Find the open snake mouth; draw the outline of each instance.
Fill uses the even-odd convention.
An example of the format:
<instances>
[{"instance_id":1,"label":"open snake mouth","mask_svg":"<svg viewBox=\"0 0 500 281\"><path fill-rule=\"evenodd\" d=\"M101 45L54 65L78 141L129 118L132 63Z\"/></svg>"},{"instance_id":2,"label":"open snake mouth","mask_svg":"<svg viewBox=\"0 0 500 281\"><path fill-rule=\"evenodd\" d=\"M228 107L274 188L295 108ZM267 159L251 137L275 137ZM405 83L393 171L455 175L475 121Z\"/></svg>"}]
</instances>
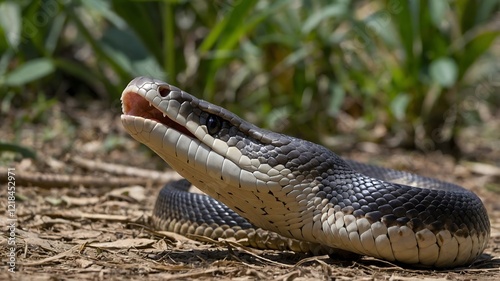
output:
<instances>
[{"instance_id":1,"label":"open snake mouth","mask_svg":"<svg viewBox=\"0 0 500 281\"><path fill-rule=\"evenodd\" d=\"M122 102L122 110L124 115L139 117L157 122L167 127L175 130L194 139L196 138L187 128L181 125L171 118L165 113L160 109L156 107L142 95L136 92L130 90L123 93L121 98ZM165 97L171 90L167 88L160 89L160 94Z\"/></svg>"}]
</instances>

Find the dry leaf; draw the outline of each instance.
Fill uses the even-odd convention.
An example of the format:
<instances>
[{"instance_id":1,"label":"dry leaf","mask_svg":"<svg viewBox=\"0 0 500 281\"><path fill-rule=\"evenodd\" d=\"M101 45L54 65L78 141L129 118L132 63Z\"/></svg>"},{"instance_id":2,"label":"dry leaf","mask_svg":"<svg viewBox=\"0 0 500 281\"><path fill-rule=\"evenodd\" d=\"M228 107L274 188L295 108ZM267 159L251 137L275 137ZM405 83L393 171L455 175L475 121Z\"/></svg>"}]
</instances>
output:
<instances>
[{"instance_id":1,"label":"dry leaf","mask_svg":"<svg viewBox=\"0 0 500 281\"><path fill-rule=\"evenodd\" d=\"M136 186L131 186L127 187L114 189L107 194L108 196L113 197L122 197L124 196L132 199L137 202L141 202L141 201L145 200L146 196L145 195L145 188L141 186L135 185Z\"/></svg>"},{"instance_id":2,"label":"dry leaf","mask_svg":"<svg viewBox=\"0 0 500 281\"><path fill-rule=\"evenodd\" d=\"M87 239L96 238L102 235L101 231L90 230L82 229L80 230L70 231L66 231L60 232L63 238L68 239Z\"/></svg>"},{"instance_id":3,"label":"dry leaf","mask_svg":"<svg viewBox=\"0 0 500 281\"><path fill-rule=\"evenodd\" d=\"M94 264L94 262L89 260L78 258L80 259L76 259L75 262L80 268L86 268Z\"/></svg>"},{"instance_id":4,"label":"dry leaf","mask_svg":"<svg viewBox=\"0 0 500 281\"><path fill-rule=\"evenodd\" d=\"M76 198L63 195L62 197L61 195L61 200L62 200L69 206L81 206L94 205L99 202L100 199L97 197L86 197Z\"/></svg>"},{"instance_id":5,"label":"dry leaf","mask_svg":"<svg viewBox=\"0 0 500 281\"><path fill-rule=\"evenodd\" d=\"M135 239L132 238L128 239L124 239L111 242L93 243L88 244L89 247L99 248L112 249L120 249L139 248L143 248L151 245L156 242L156 240L141 238Z\"/></svg>"}]
</instances>

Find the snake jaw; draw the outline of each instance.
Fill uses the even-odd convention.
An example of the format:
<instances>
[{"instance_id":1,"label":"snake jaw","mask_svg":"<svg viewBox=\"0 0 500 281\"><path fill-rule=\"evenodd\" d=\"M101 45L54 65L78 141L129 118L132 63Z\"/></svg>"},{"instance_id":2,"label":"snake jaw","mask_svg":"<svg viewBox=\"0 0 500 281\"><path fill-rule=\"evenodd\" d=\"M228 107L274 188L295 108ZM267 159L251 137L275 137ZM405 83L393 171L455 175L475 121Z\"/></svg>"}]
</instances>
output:
<instances>
[{"instance_id":1,"label":"snake jaw","mask_svg":"<svg viewBox=\"0 0 500 281\"><path fill-rule=\"evenodd\" d=\"M195 137L188 129L174 120L168 117L168 114L158 107L155 103L150 100L146 93L142 94L141 89L135 86L127 87L123 92L121 98L123 115L126 115L138 117L155 121L169 128L171 128L195 139ZM162 94L166 91L160 89L160 93ZM168 95L162 96L165 98ZM165 89L169 91L171 89Z\"/></svg>"}]
</instances>

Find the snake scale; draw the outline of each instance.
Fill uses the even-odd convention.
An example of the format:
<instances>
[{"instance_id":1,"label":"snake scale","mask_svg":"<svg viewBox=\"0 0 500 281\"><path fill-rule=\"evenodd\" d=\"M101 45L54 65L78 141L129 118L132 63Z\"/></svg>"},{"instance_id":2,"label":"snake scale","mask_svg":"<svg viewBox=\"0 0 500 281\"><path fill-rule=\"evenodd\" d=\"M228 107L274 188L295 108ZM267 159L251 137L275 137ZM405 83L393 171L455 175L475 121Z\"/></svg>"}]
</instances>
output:
<instances>
[{"instance_id":1,"label":"snake scale","mask_svg":"<svg viewBox=\"0 0 500 281\"><path fill-rule=\"evenodd\" d=\"M246 240L253 247L332 253L353 253L416 266L437 267L454 267L469 264L483 252L489 239L490 225L485 207L475 194L457 185L413 174L365 164L341 158L323 146L300 139L259 128L223 108L199 99L176 87L155 79L139 77L131 81L122 93L122 124L131 136L154 151L186 179L169 184L160 191L153 213L153 220L156 227L185 234L191 233L213 237L233 237ZM210 196L185 192L190 182Z\"/></svg>"}]
</instances>

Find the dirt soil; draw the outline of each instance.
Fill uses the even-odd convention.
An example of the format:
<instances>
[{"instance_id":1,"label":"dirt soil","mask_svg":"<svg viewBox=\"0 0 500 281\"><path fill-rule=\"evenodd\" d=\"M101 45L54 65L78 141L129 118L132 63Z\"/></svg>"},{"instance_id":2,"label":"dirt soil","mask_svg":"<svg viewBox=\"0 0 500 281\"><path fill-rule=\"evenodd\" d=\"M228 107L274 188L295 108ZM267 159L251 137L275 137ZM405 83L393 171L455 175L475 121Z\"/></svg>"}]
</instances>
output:
<instances>
[{"instance_id":1,"label":"dirt soil","mask_svg":"<svg viewBox=\"0 0 500 281\"><path fill-rule=\"evenodd\" d=\"M201 241L195 237L188 238L171 233L159 232L149 227L149 221L157 193L165 181L177 177L158 157L127 135L121 127L119 104L112 111L97 103L90 103L83 108L69 102L63 105L57 103L52 110L40 117L37 124L28 123L19 125L18 120L32 113L18 109L5 118L0 126L3 141L15 142L36 151L37 159L21 158L18 153L0 153L0 207L4 210L11 209L1 216L2 234L0 238L2 262L0 280L110 280L133 279L156 280L190 280L194 279L215 280L470 280L500 280L500 175L498 168L500 161L498 123L493 122L462 131L461 143L464 154L459 160L436 152L426 154L386 148L375 144L363 143L355 145L351 152L340 152L343 156L452 181L471 189L479 195L487 207L492 225L491 238L483 255L469 267L441 270L411 268L364 256L358 260L339 260L324 256L314 257L287 252L253 250L242 247L233 241ZM15 201L9 201L8 187L15 183ZM9 179L6 172L10 168L16 175ZM164 172L160 177L151 170Z\"/></svg>"}]
</instances>

